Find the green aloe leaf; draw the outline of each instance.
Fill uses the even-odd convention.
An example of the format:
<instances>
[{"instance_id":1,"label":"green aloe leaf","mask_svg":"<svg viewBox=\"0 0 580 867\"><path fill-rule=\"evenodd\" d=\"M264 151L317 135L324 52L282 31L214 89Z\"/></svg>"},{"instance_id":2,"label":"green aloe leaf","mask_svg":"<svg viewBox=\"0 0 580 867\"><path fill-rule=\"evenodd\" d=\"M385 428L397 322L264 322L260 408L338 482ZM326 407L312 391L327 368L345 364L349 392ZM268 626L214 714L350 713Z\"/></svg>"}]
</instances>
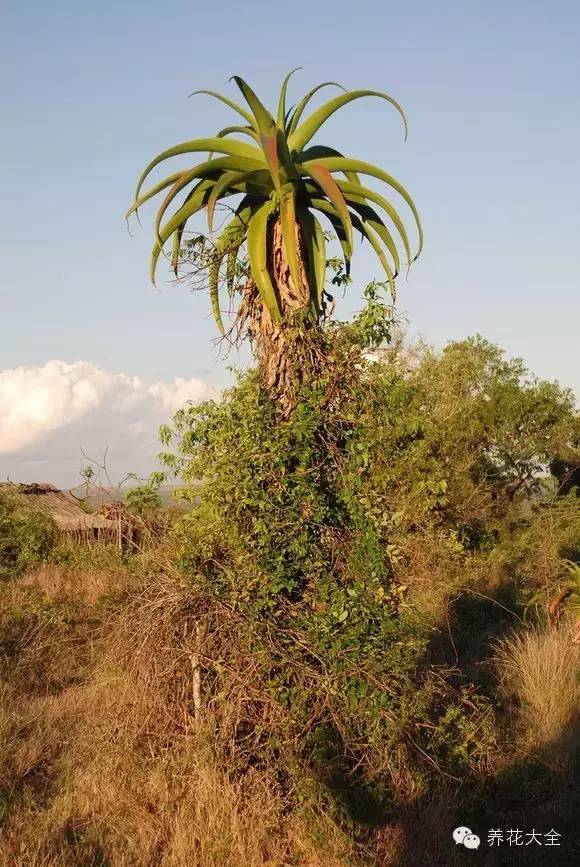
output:
<instances>
[{"instance_id":1,"label":"green aloe leaf","mask_svg":"<svg viewBox=\"0 0 580 867\"><path fill-rule=\"evenodd\" d=\"M237 103L229 98L217 92L209 90L202 89L200 90L196 90L189 94L189 98L198 94L205 94L217 99L231 108L238 113L251 125L257 130L254 119L250 113Z\"/></svg>"},{"instance_id":2,"label":"green aloe leaf","mask_svg":"<svg viewBox=\"0 0 580 867\"><path fill-rule=\"evenodd\" d=\"M390 202L374 190L351 182L337 181L338 185L344 195L347 202L353 201L353 206L359 203L361 198L364 200L369 200L380 206L388 215L399 233L406 253L408 262L411 263L411 252L409 239L403 222L396 209L392 206Z\"/></svg>"},{"instance_id":3,"label":"green aloe leaf","mask_svg":"<svg viewBox=\"0 0 580 867\"><path fill-rule=\"evenodd\" d=\"M374 231L367 225L361 221L360 229L364 235L369 241L381 263L386 274L393 300L396 300L396 288L393 273L383 249Z\"/></svg>"},{"instance_id":4,"label":"green aloe leaf","mask_svg":"<svg viewBox=\"0 0 580 867\"><path fill-rule=\"evenodd\" d=\"M239 126L229 126L224 128L217 133L217 138L222 138L235 132L241 133L250 136L259 146L260 144L259 136L252 127L248 126L247 127ZM208 153L208 160L211 160L213 156L213 150Z\"/></svg>"},{"instance_id":5,"label":"green aloe leaf","mask_svg":"<svg viewBox=\"0 0 580 867\"><path fill-rule=\"evenodd\" d=\"M409 207L415 219L419 238L419 243L417 252L414 258L415 260L420 254L423 247L423 231L419 215L414 202L407 190L391 175L379 168L369 163L359 160L347 158L331 158L318 159L316 164L321 164L326 167L329 171L354 171L362 174L366 174L381 180L390 186L400 194Z\"/></svg>"},{"instance_id":6,"label":"green aloe leaf","mask_svg":"<svg viewBox=\"0 0 580 867\"><path fill-rule=\"evenodd\" d=\"M331 224L342 249L343 253L346 275L350 274L352 249L348 242L344 228L337 211L333 205L326 199L312 197L309 202L309 206L314 209L321 211L327 218Z\"/></svg>"},{"instance_id":7,"label":"green aloe leaf","mask_svg":"<svg viewBox=\"0 0 580 867\"><path fill-rule=\"evenodd\" d=\"M279 129L284 130L285 126L286 108L286 98L288 83L292 75L303 67L296 67L289 72L284 79L281 87L278 105L277 116L277 125Z\"/></svg>"},{"instance_id":8,"label":"green aloe leaf","mask_svg":"<svg viewBox=\"0 0 580 867\"><path fill-rule=\"evenodd\" d=\"M269 312L273 322L278 325L282 318L276 294L269 275L267 264L267 233L268 221L274 210L275 206L273 201L269 200L258 206L250 219L247 234L247 244L252 276L264 303Z\"/></svg>"},{"instance_id":9,"label":"green aloe leaf","mask_svg":"<svg viewBox=\"0 0 580 867\"><path fill-rule=\"evenodd\" d=\"M309 287L315 313L318 317L322 311L323 296L325 284L326 266L326 244L322 227L314 215L306 208L301 208L296 211L304 228L305 242L307 246Z\"/></svg>"},{"instance_id":10,"label":"green aloe leaf","mask_svg":"<svg viewBox=\"0 0 580 867\"><path fill-rule=\"evenodd\" d=\"M296 234L297 232L295 205L295 198L294 189L283 192L280 202L280 220L285 251L289 266L291 278L296 292L299 292L302 280L301 275Z\"/></svg>"},{"instance_id":11,"label":"green aloe leaf","mask_svg":"<svg viewBox=\"0 0 580 867\"><path fill-rule=\"evenodd\" d=\"M343 195L336 181L327 169L319 163L311 163L305 165L299 165L298 169L303 171L315 180L329 199L336 209L343 224L345 230L347 241L352 249L352 225L350 215Z\"/></svg>"},{"instance_id":12,"label":"green aloe leaf","mask_svg":"<svg viewBox=\"0 0 580 867\"><path fill-rule=\"evenodd\" d=\"M237 258L241 243L241 242L230 250L227 257L226 274L226 278L227 290L230 297L233 297L234 291Z\"/></svg>"},{"instance_id":13,"label":"green aloe leaf","mask_svg":"<svg viewBox=\"0 0 580 867\"><path fill-rule=\"evenodd\" d=\"M128 220L132 213L137 213L139 207L163 190L172 185L187 173L181 170L169 176L162 181L152 187L147 191L138 199L134 202L125 215L125 219Z\"/></svg>"},{"instance_id":14,"label":"green aloe leaf","mask_svg":"<svg viewBox=\"0 0 580 867\"><path fill-rule=\"evenodd\" d=\"M220 138L225 137L234 133L242 134L252 138L255 142L259 142L258 134L255 131L251 126L241 126L234 125L225 127L216 134Z\"/></svg>"},{"instance_id":15,"label":"green aloe leaf","mask_svg":"<svg viewBox=\"0 0 580 867\"><path fill-rule=\"evenodd\" d=\"M395 107L402 117L405 131L405 139L407 135L407 121L405 113L397 101L384 92L369 90L354 90L339 96L326 103L318 109L305 121L289 135L289 147L298 151L302 150L331 115L352 101L366 97L377 97L385 100Z\"/></svg>"},{"instance_id":16,"label":"green aloe leaf","mask_svg":"<svg viewBox=\"0 0 580 867\"><path fill-rule=\"evenodd\" d=\"M251 87L239 76L231 77L239 87L257 122L262 148L276 188L279 192L281 186L278 158L277 137L277 128L274 119L261 102Z\"/></svg>"},{"instance_id":17,"label":"green aloe leaf","mask_svg":"<svg viewBox=\"0 0 580 867\"><path fill-rule=\"evenodd\" d=\"M260 149L251 145L239 141L223 138L213 137L187 141L166 150L153 159L144 170L138 182L135 195L135 199L137 200L144 181L154 168L162 162L172 157L196 152L211 151L237 157L241 157L263 163L263 154Z\"/></svg>"},{"instance_id":18,"label":"green aloe leaf","mask_svg":"<svg viewBox=\"0 0 580 867\"><path fill-rule=\"evenodd\" d=\"M215 183L207 200L207 212L208 226L210 233L213 232L213 220L215 207L220 197L224 194L233 189L237 192L240 186L252 172L229 171L224 173Z\"/></svg>"},{"instance_id":19,"label":"green aloe leaf","mask_svg":"<svg viewBox=\"0 0 580 867\"><path fill-rule=\"evenodd\" d=\"M179 255L181 247L181 241L186 223L182 223L173 234L173 243L171 261L171 266L175 276L178 277Z\"/></svg>"},{"instance_id":20,"label":"green aloe leaf","mask_svg":"<svg viewBox=\"0 0 580 867\"><path fill-rule=\"evenodd\" d=\"M295 130L306 107L315 94L324 87L331 86L335 86L346 92L344 87L336 82L330 81L326 81L311 89L297 105L290 118L289 125L287 122L286 131L287 136L291 135Z\"/></svg>"},{"instance_id":21,"label":"green aloe leaf","mask_svg":"<svg viewBox=\"0 0 580 867\"><path fill-rule=\"evenodd\" d=\"M349 206L357 212L363 223L368 224L379 236L387 248L393 259L394 265L394 277L396 277L400 271L400 258L396 244L391 234L382 220L375 210L364 200L351 195L345 197Z\"/></svg>"},{"instance_id":22,"label":"green aloe leaf","mask_svg":"<svg viewBox=\"0 0 580 867\"><path fill-rule=\"evenodd\" d=\"M296 160L297 162L302 163L313 160L318 160L319 158L334 157L345 158L344 155L335 149L325 146L316 145L311 147L297 155ZM360 180L355 172L344 171L344 174L347 179L355 183L360 183Z\"/></svg>"},{"instance_id":23,"label":"green aloe leaf","mask_svg":"<svg viewBox=\"0 0 580 867\"><path fill-rule=\"evenodd\" d=\"M219 278L222 262L234 249L236 253L246 233L248 220L251 218L252 206L247 206L239 209L237 213L224 229L216 243L214 251L214 257L209 268L209 291L213 315L221 335L225 334L219 299Z\"/></svg>"},{"instance_id":24,"label":"green aloe leaf","mask_svg":"<svg viewBox=\"0 0 580 867\"><path fill-rule=\"evenodd\" d=\"M209 160L182 174L168 193L159 208L156 217L154 230L157 236L159 232L159 228L166 211L179 193L189 184L198 178L212 179L212 182L218 180L222 172L226 171L244 172L248 173L260 168L263 164L256 161L243 158L224 157L213 160Z\"/></svg>"}]
</instances>

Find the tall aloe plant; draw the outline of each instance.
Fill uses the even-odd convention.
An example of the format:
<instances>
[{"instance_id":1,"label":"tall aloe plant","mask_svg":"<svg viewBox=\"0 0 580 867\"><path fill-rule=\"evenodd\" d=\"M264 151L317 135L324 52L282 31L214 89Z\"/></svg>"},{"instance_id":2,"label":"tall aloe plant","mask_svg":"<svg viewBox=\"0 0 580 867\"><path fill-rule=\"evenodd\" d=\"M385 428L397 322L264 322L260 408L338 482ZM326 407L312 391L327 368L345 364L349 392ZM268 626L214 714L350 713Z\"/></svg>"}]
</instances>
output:
<instances>
[{"instance_id":1,"label":"tall aloe plant","mask_svg":"<svg viewBox=\"0 0 580 867\"><path fill-rule=\"evenodd\" d=\"M238 256L247 255L251 276L244 289L239 316L249 323L250 335L259 360L264 385L280 396L287 393L296 363L290 361L288 332L300 320L302 329L316 330L323 316L325 304L326 240L320 216L326 218L343 251L345 272L349 273L353 247L353 229L369 242L377 256L393 293L402 260L408 264L421 253L423 238L419 215L410 194L392 175L371 163L345 156L333 147L310 144L324 123L338 110L361 97L376 97L393 105L401 116L406 137L407 121L401 106L386 93L370 90L344 91L303 118L313 96L322 88L338 84L326 81L309 91L291 110L285 104L291 70L282 83L275 117L267 110L250 86L238 76L233 77L247 105L242 105L214 91L198 90L223 102L239 115L240 121L207 138L192 139L171 147L152 159L140 176L128 217L149 200L165 192L157 212L150 270L153 282L161 253L170 243L173 268L178 273L180 248L188 220L205 208L211 234L217 204L236 196L231 218L216 237L208 277L212 309L219 331L225 333L219 300L224 262L226 282L231 291ZM177 171L144 191L144 183L156 166L175 156L206 152L210 155L191 168ZM381 193L365 184L364 177L376 179L405 201L416 223L418 242L414 253L403 221L394 205Z\"/></svg>"}]
</instances>

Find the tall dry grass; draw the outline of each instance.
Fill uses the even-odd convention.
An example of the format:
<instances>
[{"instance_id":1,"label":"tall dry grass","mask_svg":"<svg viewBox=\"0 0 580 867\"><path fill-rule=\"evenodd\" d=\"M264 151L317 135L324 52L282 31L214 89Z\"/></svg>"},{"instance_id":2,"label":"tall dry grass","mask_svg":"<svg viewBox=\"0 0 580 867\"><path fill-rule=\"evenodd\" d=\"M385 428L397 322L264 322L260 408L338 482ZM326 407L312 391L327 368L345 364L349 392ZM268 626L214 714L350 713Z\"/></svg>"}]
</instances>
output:
<instances>
[{"instance_id":1,"label":"tall dry grass","mask_svg":"<svg viewBox=\"0 0 580 867\"><path fill-rule=\"evenodd\" d=\"M254 707L262 698L248 690L243 677L236 692L236 667L243 649L236 646L234 627L220 632L231 636L232 689L217 726L218 705L205 704L201 710L196 702L194 670L199 661L199 622L209 637L204 651L223 655L225 648L211 647L211 618L216 615L195 598L170 566L170 558L156 557L136 575L116 569L101 575L49 567L3 587L0 593L0 631L2 638L0 737L0 809L5 813L0 836L0 863L9 867L74 867L81 865L112 865L116 867L232 867L293 864L329 867L356 863L349 841L328 817L288 810L287 797L270 767L240 768L223 738L234 736L250 704Z\"/></svg>"},{"instance_id":2,"label":"tall dry grass","mask_svg":"<svg viewBox=\"0 0 580 867\"><path fill-rule=\"evenodd\" d=\"M566 621L556 626L538 627L517 633L499 642L496 647L495 661L499 675L501 689L506 697L516 703L520 720L534 741L539 744L556 743L568 726L577 719L580 711L580 647L573 643L574 633L573 625Z\"/></svg>"}]
</instances>

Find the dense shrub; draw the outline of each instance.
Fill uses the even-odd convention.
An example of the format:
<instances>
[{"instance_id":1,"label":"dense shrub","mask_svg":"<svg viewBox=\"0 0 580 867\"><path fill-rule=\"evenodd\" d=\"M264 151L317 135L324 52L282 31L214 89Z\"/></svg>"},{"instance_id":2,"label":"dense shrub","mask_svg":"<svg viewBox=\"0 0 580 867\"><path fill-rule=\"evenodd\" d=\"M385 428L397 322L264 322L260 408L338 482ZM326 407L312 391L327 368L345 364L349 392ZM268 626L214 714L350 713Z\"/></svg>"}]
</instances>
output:
<instances>
[{"instance_id":1,"label":"dense shrub","mask_svg":"<svg viewBox=\"0 0 580 867\"><path fill-rule=\"evenodd\" d=\"M56 525L51 517L40 512L24 513L19 512L17 505L9 497L3 496L0 500L0 574L8 574L37 564L47 559L56 547L58 538Z\"/></svg>"}]
</instances>

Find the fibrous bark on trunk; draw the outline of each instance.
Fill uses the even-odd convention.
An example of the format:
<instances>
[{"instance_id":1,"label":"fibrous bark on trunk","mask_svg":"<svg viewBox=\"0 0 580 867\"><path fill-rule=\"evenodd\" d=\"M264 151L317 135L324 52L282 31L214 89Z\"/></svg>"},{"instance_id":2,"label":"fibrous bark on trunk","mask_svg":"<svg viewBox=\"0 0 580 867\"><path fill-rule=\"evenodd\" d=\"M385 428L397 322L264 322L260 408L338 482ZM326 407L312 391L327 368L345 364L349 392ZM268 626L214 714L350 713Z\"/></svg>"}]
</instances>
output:
<instances>
[{"instance_id":1,"label":"fibrous bark on trunk","mask_svg":"<svg viewBox=\"0 0 580 867\"><path fill-rule=\"evenodd\" d=\"M283 241L281 226L279 220L272 220L268 228L269 270L283 320L281 324L275 324L262 300L255 284L251 278L245 284L237 323L241 328L246 327L259 365L261 384L279 404L283 413L287 414L295 404L296 391L306 371L315 369L322 352L320 322L312 302L308 276L308 261L301 228L297 223L297 244L300 255L300 285L294 285Z\"/></svg>"}]
</instances>

